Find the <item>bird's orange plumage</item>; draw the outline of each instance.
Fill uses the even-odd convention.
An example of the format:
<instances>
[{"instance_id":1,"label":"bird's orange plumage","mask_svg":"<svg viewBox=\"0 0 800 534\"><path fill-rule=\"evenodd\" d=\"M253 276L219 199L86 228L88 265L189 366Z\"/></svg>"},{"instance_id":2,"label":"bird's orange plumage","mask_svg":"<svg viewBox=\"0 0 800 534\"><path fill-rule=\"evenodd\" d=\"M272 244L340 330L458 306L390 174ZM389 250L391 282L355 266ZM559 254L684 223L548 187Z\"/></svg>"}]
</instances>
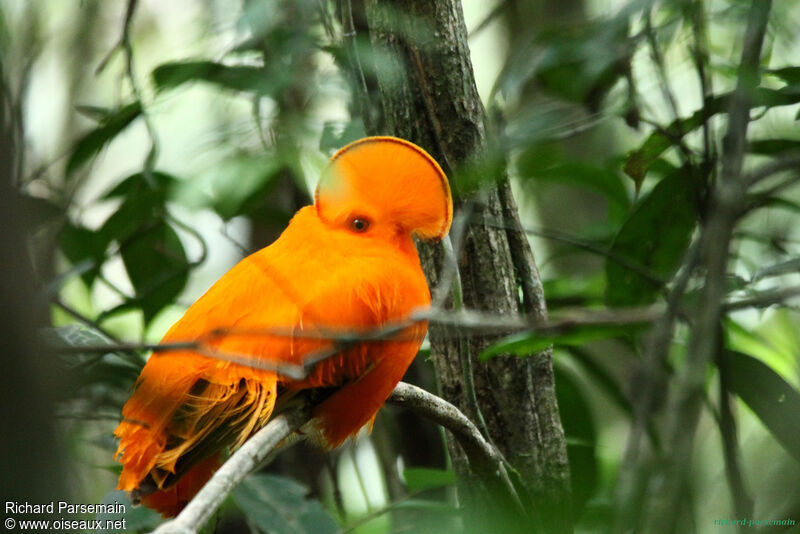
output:
<instances>
[{"instance_id":1,"label":"bird's orange plumage","mask_svg":"<svg viewBox=\"0 0 800 534\"><path fill-rule=\"evenodd\" d=\"M174 515L191 499L219 465L222 448L239 446L268 421L276 404L299 390L324 387L329 394L315 406L312 421L303 430L310 438L325 448L334 448L371 421L413 360L428 326L419 322L394 339L364 342L350 347L319 363L306 378L297 381L257 366L258 362L302 364L308 356L332 346L330 334L367 332L406 317L414 310L430 305L430 295L411 236L437 240L448 233L453 206L446 177L434 160L419 147L394 137L373 137L352 143L335 154L317 186L314 205L299 210L278 241L239 262L194 303L164 337L163 342L201 341L207 351L172 351L153 354L145 366L123 411L123 419L114 434L121 439L117 453L124 467L118 485L165 515ZM232 359L253 359L254 367L228 361Z\"/></svg>"}]
</instances>

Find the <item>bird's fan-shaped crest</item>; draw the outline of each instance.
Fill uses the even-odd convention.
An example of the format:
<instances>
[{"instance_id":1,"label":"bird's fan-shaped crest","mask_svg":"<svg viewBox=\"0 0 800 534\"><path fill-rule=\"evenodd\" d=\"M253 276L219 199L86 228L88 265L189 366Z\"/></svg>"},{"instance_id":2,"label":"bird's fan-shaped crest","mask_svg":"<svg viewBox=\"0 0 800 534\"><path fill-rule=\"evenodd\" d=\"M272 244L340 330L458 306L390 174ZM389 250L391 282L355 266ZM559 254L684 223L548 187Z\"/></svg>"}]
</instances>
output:
<instances>
[{"instance_id":1,"label":"bird's fan-shaped crest","mask_svg":"<svg viewBox=\"0 0 800 534\"><path fill-rule=\"evenodd\" d=\"M370 211L378 213L389 222L399 226L423 239L440 239L448 233L452 218L452 200L448 180L441 168L429 154L413 143L397 138L385 136L363 138L340 149L332 158L330 163L321 176L315 195L315 204L321 220L332 222L345 222L349 216L370 216Z\"/></svg>"}]
</instances>

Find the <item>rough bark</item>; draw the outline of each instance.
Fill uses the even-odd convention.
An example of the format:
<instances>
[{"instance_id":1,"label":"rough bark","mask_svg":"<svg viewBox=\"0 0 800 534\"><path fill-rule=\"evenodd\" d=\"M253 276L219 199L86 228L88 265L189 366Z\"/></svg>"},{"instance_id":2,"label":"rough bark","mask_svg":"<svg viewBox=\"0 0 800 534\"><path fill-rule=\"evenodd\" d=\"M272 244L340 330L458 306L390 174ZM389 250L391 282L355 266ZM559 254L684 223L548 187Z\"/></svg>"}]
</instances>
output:
<instances>
[{"instance_id":1,"label":"rough bark","mask_svg":"<svg viewBox=\"0 0 800 534\"><path fill-rule=\"evenodd\" d=\"M488 151L484 109L476 90L461 5L457 0L428 1L366 0L364 6L372 47L380 61L375 70L380 90L385 130L379 131L367 125L370 134L392 134L412 141L427 149L440 163L458 191L460 172L479 163ZM485 430L519 474L549 532L570 532L569 479L566 446L555 397L551 350L525 358L499 357L483 364L476 357L498 337L476 336L465 339L439 328L431 328L431 341L441 394L475 421L485 421ZM487 185L469 200L471 213L458 259L465 307L510 316L526 313L542 318L546 312L540 281L528 242L521 231L516 207L506 178L500 170L499 176L487 176ZM421 246L423 262L431 286L436 288L443 259L441 246ZM470 475L464 452L450 438L449 447L457 472L464 478ZM474 393L480 413L476 413L465 371L474 378ZM505 221L505 228L498 228L497 221Z\"/></svg>"}]
</instances>

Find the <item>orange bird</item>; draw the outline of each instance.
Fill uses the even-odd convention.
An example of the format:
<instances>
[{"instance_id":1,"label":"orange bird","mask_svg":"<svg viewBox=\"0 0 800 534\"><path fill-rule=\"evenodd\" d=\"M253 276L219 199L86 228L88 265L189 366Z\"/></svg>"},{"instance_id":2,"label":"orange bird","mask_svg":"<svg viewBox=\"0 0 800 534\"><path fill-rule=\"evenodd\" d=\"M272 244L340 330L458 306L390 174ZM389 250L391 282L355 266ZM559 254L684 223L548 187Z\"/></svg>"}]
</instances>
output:
<instances>
[{"instance_id":1,"label":"orange bird","mask_svg":"<svg viewBox=\"0 0 800 534\"><path fill-rule=\"evenodd\" d=\"M446 236L452 219L452 201L447 178L435 160L415 144L392 137L369 137L347 145L334 155L317 185L314 205L299 209L281 236L271 245L243 259L211 287L166 334L161 343L194 342L197 348L154 353L147 361L122 412L122 421L113 433L121 440L115 457L124 464L117 488L131 492L131 497L167 516L176 515L219 467L222 448L236 448L267 423L274 410L302 390L314 389L313 419L301 431L325 449L335 448L372 420L412 362L426 333L427 323L414 323L393 339L365 341L347 347L314 366L304 379L292 379L274 370L281 364L303 365L306 359L334 347L333 334L367 333L408 317L414 310L430 306L430 295L412 237L436 240Z\"/></svg>"}]
</instances>

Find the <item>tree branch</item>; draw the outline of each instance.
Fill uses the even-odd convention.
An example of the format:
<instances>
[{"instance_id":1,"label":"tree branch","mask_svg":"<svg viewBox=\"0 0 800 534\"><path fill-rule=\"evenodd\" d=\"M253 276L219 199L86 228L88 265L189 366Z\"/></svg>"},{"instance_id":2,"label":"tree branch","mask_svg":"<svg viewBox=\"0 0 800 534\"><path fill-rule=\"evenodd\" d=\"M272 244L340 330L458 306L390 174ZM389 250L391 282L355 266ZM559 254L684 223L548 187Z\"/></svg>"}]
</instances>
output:
<instances>
[{"instance_id":1,"label":"tree branch","mask_svg":"<svg viewBox=\"0 0 800 534\"><path fill-rule=\"evenodd\" d=\"M291 435L311 420L310 405L303 404L295 409L276 416L252 437L228 459L177 517L160 525L152 534L195 534L207 523L225 499L244 478L284 444ZM387 401L410 410L437 423L450 431L464 450L474 471L485 480L490 488L502 491L517 507L519 512L523 512L522 505L505 468L505 461L497 449L485 440L474 424L453 405L441 398L413 385L400 382Z\"/></svg>"},{"instance_id":2,"label":"tree branch","mask_svg":"<svg viewBox=\"0 0 800 534\"><path fill-rule=\"evenodd\" d=\"M310 419L309 406L304 406L277 416L248 440L228 459L177 517L162 524L155 530L153 534L196 534L213 515L225 499L244 478L257 467L291 435Z\"/></svg>"},{"instance_id":3,"label":"tree branch","mask_svg":"<svg viewBox=\"0 0 800 534\"><path fill-rule=\"evenodd\" d=\"M53 350L65 354L148 351L155 353L175 351L193 351L202 355L258 369L276 372L293 379L303 379L319 363L360 342L387 340L411 340L410 334L403 334L406 329L420 322L442 325L456 331L453 335L505 335L523 332L534 332L543 335L556 335L569 332L577 328L597 326L621 326L654 322L663 315L663 307L657 304L648 306L594 310L576 309L564 309L559 311L557 319L544 319L531 316L506 316L467 310L456 311L430 310L418 311L407 319L391 323L366 331L297 331L290 327L240 328L215 328L193 340L182 340L160 343L110 343L54 346ZM224 336L277 337L331 341L332 345L307 353L302 364L258 359L249 354L241 354L218 351L214 342ZM792 296L792 292L768 293L753 301L763 307L769 304L770 300ZM742 300L730 304L738 309L749 301Z\"/></svg>"},{"instance_id":4,"label":"tree branch","mask_svg":"<svg viewBox=\"0 0 800 534\"><path fill-rule=\"evenodd\" d=\"M389 398L390 402L406 408L437 423L451 432L465 452L473 471L485 480L492 482L491 487L501 488L522 512L523 506L505 468L506 463L501 453L484 438L476 426L460 411L453 405L445 400L418 387L400 381Z\"/></svg>"}]
</instances>

